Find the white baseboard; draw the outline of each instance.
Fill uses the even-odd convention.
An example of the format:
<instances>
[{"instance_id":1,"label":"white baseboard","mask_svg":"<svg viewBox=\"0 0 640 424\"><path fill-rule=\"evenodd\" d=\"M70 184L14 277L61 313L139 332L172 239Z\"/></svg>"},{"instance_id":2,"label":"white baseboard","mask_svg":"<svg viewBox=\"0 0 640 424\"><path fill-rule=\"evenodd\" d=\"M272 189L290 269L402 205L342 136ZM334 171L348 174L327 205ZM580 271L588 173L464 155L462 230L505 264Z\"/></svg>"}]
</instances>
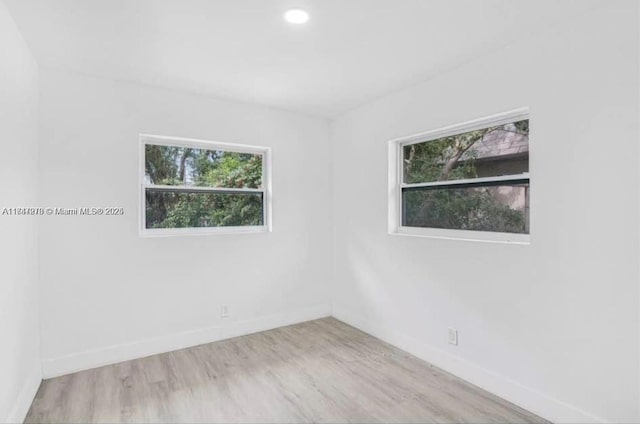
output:
<instances>
[{"instance_id":1,"label":"white baseboard","mask_svg":"<svg viewBox=\"0 0 640 424\"><path fill-rule=\"evenodd\" d=\"M23 423L26 416L38 390L42 380L42 374L38 366L25 381L17 400L13 408L6 419L5 423Z\"/></svg>"},{"instance_id":2,"label":"white baseboard","mask_svg":"<svg viewBox=\"0 0 640 424\"><path fill-rule=\"evenodd\" d=\"M606 423L607 421L566 403L527 387L515 381L430 345L417 340L380 323L365 319L342 305L334 303L332 314L335 318L408 352L444 370L548 420L557 423Z\"/></svg>"},{"instance_id":3,"label":"white baseboard","mask_svg":"<svg viewBox=\"0 0 640 424\"><path fill-rule=\"evenodd\" d=\"M176 334L142 340L135 342L106 347L44 360L42 364L42 370L44 378L50 378L92 368L144 357L231 338L329 316L331 312L331 304L321 304L312 307L240 321L231 321L223 325L188 331Z\"/></svg>"}]
</instances>

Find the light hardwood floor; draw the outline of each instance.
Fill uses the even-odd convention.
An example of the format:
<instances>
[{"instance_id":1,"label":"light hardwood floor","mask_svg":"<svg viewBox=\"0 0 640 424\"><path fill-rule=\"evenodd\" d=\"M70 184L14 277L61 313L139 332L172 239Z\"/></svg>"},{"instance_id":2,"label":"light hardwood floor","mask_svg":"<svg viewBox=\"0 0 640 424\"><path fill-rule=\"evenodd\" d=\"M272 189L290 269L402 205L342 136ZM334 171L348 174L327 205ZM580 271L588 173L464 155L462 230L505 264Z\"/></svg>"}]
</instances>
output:
<instances>
[{"instance_id":1,"label":"light hardwood floor","mask_svg":"<svg viewBox=\"0 0 640 424\"><path fill-rule=\"evenodd\" d=\"M270 422L483 422L546 422L540 418L510 403L465 382L407 353L332 318L326 318L232 339L89 370L43 381L25 422Z\"/></svg>"}]
</instances>

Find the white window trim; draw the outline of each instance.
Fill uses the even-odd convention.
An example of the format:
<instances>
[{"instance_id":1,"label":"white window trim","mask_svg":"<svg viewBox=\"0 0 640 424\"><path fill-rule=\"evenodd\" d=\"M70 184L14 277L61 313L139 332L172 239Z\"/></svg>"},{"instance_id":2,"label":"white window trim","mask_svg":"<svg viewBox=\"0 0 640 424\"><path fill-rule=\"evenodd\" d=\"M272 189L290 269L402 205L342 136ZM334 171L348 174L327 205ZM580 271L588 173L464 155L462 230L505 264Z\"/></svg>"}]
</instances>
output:
<instances>
[{"instance_id":1,"label":"white window trim","mask_svg":"<svg viewBox=\"0 0 640 424\"><path fill-rule=\"evenodd\" d=\"M521 234L434 228L408 227L402 225L402 189L409 187L421 187L445 185L450 185L453 181L412 184L405 184L403 180L402 151L404 146L425 142L452 135L517 121L529 118L529 108L520 108L514 110L474 120L392 140L388 144L388 234L393 235L412 236L442 239L504 243L526 245L530 244L530 234ZM460 184L475 182L511 181L520 178L530 178L528 172L527 174L493 177L454 181L453 183ZM531 214L529 227L531 233Z\"/></svg>"},{"instance_id":2,"label":"white window trim","mask_svg":"<svg viewBox=\"0 0 640 424\"><path fill-rule=\"evenodd\" d=\"M271 148L267 147L209 141L189 138L161 136L148 134L139 134L139 237L148 237L189 236L199 235L228 234L268 233L272 231L272 197L271 174ZM196 148L202 148L210 150L222 150L232 152L258 154L262 156L263 169L261 189L242 188L238 189L203 187L192 187L149 185L145 183L145 148L147 144ZM257 226L213 227L146 229L146 209L145 190L152 187L158 189L166 189L174 191L229 192L240 192L263 193L263 225Z\"/></svg>"}]
</instances>

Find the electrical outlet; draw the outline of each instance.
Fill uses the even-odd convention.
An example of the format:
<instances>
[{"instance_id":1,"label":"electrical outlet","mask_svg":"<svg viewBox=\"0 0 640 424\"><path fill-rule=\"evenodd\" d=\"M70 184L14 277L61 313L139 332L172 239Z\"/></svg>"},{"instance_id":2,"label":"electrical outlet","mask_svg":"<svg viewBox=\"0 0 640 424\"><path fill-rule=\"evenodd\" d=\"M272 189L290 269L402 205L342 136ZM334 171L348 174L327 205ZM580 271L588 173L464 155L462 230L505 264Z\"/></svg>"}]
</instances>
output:
<instances>
[{"instance_id":1,"label":"electrical outlet","mask_svg":"<svg viewBox=\"0 0 640 424\"><path fill-rule=\"evenodd\" d=\"M448 340L449 344L457 346L458 344L458 332L457 330L453 328L449 328L448 331Z\"/></svg>"},{"instance_id":2,"label":"electrical outlet","mask_svg":"<svg viewBox=\"0 0 640 424\"><path fill-rule=\"evenodd\" d=\"M229 316L229 307L226 305L222 305L220 311L220 317L223 318L228 318Z\"/></svg>"}]
</instances>

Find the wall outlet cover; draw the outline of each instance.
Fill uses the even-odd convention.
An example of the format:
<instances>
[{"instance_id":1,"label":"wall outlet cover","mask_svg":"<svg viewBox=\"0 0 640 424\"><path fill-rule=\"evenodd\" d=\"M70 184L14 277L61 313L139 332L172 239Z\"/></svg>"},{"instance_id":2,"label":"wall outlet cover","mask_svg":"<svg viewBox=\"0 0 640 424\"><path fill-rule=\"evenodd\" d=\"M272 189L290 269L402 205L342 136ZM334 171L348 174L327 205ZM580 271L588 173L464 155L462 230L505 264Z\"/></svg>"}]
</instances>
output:
<instances>
[{"instance_id":1,"label":"wall outlet cover","mask_svg":"<svg viewBox=\"0 0 640 424\"><path fill-rule=\"evenodd\" d=\"M449 344L458 346L458 332L457 330L453 328L449 328L448 331L448 340Z\"/></svg>"}]
</instances>

